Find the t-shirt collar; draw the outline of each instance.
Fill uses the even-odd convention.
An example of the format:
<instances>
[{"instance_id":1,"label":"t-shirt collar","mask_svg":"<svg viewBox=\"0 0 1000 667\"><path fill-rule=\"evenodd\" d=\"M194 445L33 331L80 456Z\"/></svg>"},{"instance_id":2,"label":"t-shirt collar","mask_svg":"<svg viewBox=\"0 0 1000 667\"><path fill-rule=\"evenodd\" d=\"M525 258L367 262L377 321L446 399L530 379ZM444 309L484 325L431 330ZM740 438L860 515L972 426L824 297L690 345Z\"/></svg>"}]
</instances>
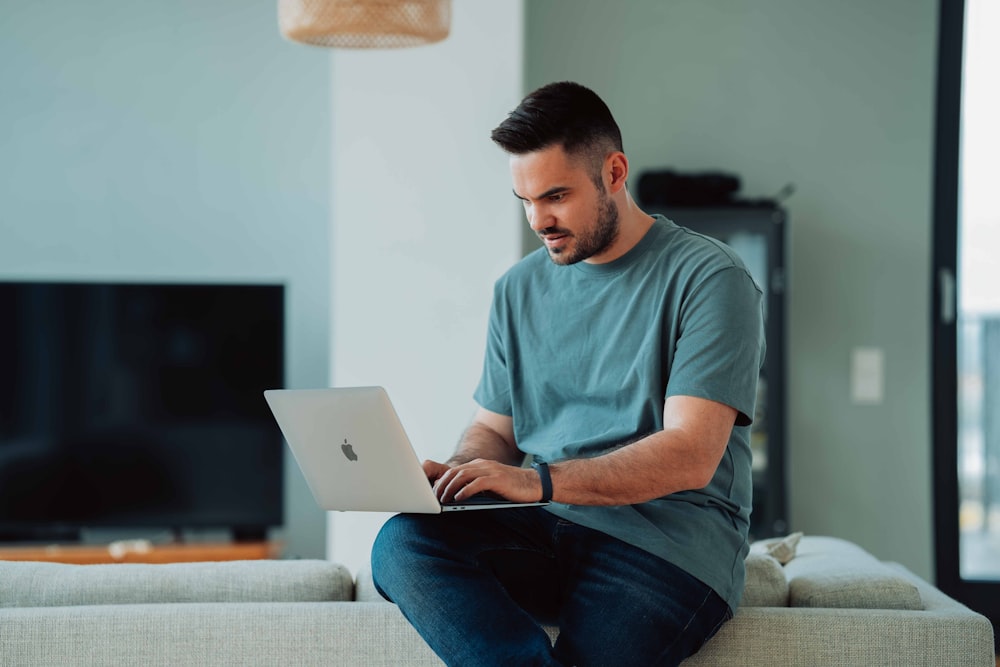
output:
<instances>
[{"instance_id":1,"label":"t-shirt collar","mask_svg":"<svg viewBox=\"0 0 1000 667\"><path fill-rule=\"evenodd\" d=\"M667 223L667 219L658 214L653 214L654 223L638 242L622 256L610 262L597 264L582 261L572 265L572 268L584 274L594 276L617 274L627 269L638 261L645 252L655 241Z\"/></svg>"}]
</instances>

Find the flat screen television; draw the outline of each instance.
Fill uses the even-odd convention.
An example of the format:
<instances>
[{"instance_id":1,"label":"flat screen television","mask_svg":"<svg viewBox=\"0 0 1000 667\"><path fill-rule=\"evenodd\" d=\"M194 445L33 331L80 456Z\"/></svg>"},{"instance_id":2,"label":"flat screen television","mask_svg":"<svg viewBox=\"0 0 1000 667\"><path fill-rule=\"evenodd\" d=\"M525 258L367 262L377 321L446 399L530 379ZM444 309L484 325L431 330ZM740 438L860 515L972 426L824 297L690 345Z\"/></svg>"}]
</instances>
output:
<instances>
[{"instance_id":1,"label":"flat screen television","mask_svg":"<svg viewBox=\"0 0 1000 667\"><path fill-rule=\"evenodd\" d=\"M283 440L261 394L265 389L284 386L284 288L280 285L242 284L163 284L0 281L0 540L74 539L84 529L230 529L236 538L258 538L283 521Z\"/></svg>"}]
</instances>

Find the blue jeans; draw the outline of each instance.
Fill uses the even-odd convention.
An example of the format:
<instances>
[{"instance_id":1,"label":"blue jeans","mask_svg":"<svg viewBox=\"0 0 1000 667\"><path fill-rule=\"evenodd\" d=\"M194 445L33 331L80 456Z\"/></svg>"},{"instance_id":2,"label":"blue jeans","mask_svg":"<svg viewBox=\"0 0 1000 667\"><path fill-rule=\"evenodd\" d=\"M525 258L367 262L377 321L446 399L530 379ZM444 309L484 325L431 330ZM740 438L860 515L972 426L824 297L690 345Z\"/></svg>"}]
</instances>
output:
<instances>
[{"instance_id":1,"label":"blue jeans","mask_svg":"<svg viewBox=\"0 0 1000 667\"><path fill-rule=\"evenodd\" d=\"M466 667L481 665L551 666L676 665L699 649L732 615L727 603L705 584L662 559L602 533L558 518L540 507L459 512L436 515L396 515L387 522L378 535L372 553L373 577L381 594L397 604L422 637L449 666ZM557 624L560 631L554 648L541 624Z\"/></svg>"}]
</instances>

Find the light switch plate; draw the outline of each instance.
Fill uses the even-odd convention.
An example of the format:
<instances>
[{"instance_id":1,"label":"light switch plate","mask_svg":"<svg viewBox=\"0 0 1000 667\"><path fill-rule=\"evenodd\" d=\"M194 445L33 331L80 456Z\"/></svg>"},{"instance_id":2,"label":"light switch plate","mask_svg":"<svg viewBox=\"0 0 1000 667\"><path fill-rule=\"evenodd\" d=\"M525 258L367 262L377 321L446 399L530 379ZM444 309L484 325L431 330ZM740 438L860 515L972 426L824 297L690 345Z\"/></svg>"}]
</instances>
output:
<instances>
[{"instance_id":1,"label":"light switch plate","mask_svg":"<svg viewBox=\"0 0 1000 667\"><path fill-rule=\"evenodd\" d=\"M874 405L881 404L884 399L884 349L877 347L854 347L851 354L851 369L850 378L852 403L863 405Z\"/></svg>"}]
</instances>

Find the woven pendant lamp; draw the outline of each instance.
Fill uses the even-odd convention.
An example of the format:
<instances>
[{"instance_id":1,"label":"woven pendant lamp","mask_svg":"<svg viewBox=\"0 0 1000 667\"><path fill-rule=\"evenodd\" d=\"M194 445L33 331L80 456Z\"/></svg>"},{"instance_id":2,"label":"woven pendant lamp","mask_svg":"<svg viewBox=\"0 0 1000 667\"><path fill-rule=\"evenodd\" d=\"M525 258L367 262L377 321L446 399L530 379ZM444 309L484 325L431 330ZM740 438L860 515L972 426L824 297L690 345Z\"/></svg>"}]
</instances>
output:
<instances>
[{"instance_id":1,"label":"woven pendant lamp","mask_svg":"<svg viewBox=\"0 0 1000 667\"><path fill-rule=\"evenodd\" d=\"M282 33L287 39L316 46L358 48L393 48L418 46L441 41L449 34L451 14L451 0L278 0L279 24Z\"/></svg>"}]
</instances>

